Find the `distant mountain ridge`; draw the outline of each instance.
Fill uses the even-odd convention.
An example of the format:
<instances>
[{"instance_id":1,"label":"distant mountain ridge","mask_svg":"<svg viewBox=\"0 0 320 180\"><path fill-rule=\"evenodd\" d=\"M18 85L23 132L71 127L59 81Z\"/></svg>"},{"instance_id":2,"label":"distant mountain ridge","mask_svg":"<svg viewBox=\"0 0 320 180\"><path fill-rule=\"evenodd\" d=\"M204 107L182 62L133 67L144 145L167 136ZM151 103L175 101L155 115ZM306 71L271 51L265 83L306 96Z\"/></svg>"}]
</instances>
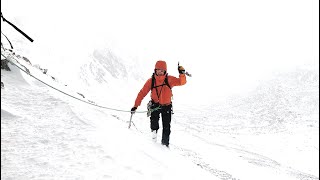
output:
<instances>
[{"instance_id":1,"label":"distant mountain ridge","mask_svg":"<svg viewBox=\"0 0 320 180\"><path fill-rule=\"evenodd\" d=\"M111 51L107 49L99 50L97 50L97 49L93 51L92 56L92 61L89 62L80 67L81 69L80 74L80 78L84 80L87 84L91 84L87 81L89 81L88 77L90 77L99 83L108 83L110 80L110 78L121 79L126 78L128 77L128 73L126 68L122 60L118 57Z\"/></svg>"},{"instance_id":2,"label":"distant mountain ridge","mask_svg":"<svg viewBox=\"0 0 320 180\"><path fill-rule=\"evenodd\" d=\"M140 81L144 79L142 75L145 73L141 64L138 59L126 59L119 56L110 49L106 48L100 49L94 49L90 57L88 62L80 66L79 77L86 85L90 86L94 84L99 85L109 85L114 83L118 84L114 81L120 82L123 80L128 80L128 79Z\"/></svg>"},{"instance_id":3,"label":"distant mountain ridge","mask_svg":"<svg viewBox=\"0 0 320 180\"><path fill-rule=\"evenodd\" d=\"M301 68L289 73L282 73L278 75L272 80L264 82L254 91L245 96L238 98L230 99L228 105L238 114L233 114L231 119L237 119L240 121L246 122L243 128L247 128L251 126L256 130L261 126L260 131L275 132L286 130L291 127L297 126L302 124L307 127L318 127L319 125L317 116L319 116L319 70L315 69L305 69ZM245 121L250 118L250 123Z\"/></svg>"}]
</instances>

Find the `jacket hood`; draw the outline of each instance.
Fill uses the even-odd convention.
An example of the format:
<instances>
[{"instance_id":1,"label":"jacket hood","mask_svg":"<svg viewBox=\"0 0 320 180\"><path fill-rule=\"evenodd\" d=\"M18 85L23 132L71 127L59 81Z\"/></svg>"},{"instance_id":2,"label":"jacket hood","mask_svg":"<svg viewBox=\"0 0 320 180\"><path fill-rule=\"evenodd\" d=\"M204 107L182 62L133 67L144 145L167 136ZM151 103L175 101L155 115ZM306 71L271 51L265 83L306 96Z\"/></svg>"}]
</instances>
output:
<instances>
[{"instance_id":1,"label":"jacket hood","mask_svg":"<svg viewBox=\"0 0 320 180\"><path fill-rule=\"evenodd\" d=\"M155 69L162 69L166 71L167 71L167 66L166 62L162 60L158 60L155 65Z\"/></svg>"}]
</instances>

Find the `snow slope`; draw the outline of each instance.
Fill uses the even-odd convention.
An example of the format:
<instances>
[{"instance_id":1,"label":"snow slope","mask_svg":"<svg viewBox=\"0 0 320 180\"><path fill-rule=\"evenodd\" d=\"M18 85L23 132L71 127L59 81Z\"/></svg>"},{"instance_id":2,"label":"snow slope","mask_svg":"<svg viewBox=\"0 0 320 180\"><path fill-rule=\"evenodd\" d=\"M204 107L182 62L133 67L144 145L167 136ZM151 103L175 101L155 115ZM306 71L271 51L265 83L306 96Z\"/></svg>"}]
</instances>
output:
<instances>
[{"instance_id":1,"label":"snow slope","mask_svg":"<svg viewBox=\"0 0 320 180\"><path fill-rule=\"evenodd\" d=\"M5 87L1 92L1 178L6 179L199 179L212 179L212 175L187 160L177 153L159 145L151 142L149 138L132 129L127 128L128 124L120 121L107 111L95 108L89 108L87 104L64 97L28 76L15 67L10 66L13 72L1 71L2 79L5 83ZM32 73L37 71L32 66L27 66ZM55 85L54 80L50 84Z\"/></svg>"},{"instance_id":2,"label":"snow slope","mask_svg":"<svg viewBox=\"0 0 320 180\"><path fill-rule=\"evenodd\" d=\"M1 177L5 179L233 179L277 179L281 180L302 179L319 179L319 120L319 88L318 69L301 69L290 73L280 74L273 80L265 82L254 91L246 95L234 97L224 103L196 106L179 102L175 103L172 124L171 146L169 150L156 143L150 141L149 121L144 113L136 113L133 117L134 125L128 130L128 121L131 113L114 111L90 105L65 95L49 87L29 76L14 66L10 66L11 72L1 70L2 77L5 87L1 92ZM37 68L17 58L21 64L28 68L31 74L54 87L62 90L86 102L98 102L105 106L110 107L122 105L122 110L130 109L133 98L121 98L119 102L119 95L127 93L127 88L119 88L119 84L113 85L104 91L113 90L113 94L106 96L102 94L86 94L82 97L72 88L52 79L49 75L45 75ZM84 80L99 83L98 78L86 71L82 71L84 76L80 77L80 81ZM107 77L112 74L105 71Z\"/></svg>"}]
</instances>

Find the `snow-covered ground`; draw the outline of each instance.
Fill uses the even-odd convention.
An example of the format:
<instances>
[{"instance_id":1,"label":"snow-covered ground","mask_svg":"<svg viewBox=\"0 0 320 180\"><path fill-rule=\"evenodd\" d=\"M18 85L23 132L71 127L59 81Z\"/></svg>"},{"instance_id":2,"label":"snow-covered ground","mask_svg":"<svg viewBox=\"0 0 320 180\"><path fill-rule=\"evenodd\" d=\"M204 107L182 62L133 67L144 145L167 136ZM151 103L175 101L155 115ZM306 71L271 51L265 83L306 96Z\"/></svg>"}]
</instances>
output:
<instances>
[{"instance_id":1,"label":"snow-covered ground","mask_svg":"<svg viewBox=\"0 0 320 180\"><path fill-rule=\"evenodd\" d=\"M36 41L30 42L6 22L1 21L1 59L9 58L22 69L10 64L11 71L1 70L1 82L5 83L1 91L1 179L126 179L130 180L169 179L270 180L319 180L319 1L314 0L306 1L279 0L273 1L210 1L204 0L194 1L170 0L156 1L144 0L92 1L64 0L45 1L39 0L26 1L14 0L2 0L1 5L3 15ZM177 62L193 75L187 78L187 84L173 89L173 114L171 126L170 149L160 146L161 134L156 144L150 139L149 119L145 113L148 95L143 101L137 112L132 117L133 124L129 130L130 110L141 87L152 74L155 62L160 59L167 61L169 75L177 76ZM3 49L10 47L4 35L9 38L14 48L15 55Z\"/></svg>"},{"instance_id":2,"label":"snow-covered ground","mask_svg":"<svg viewBox=\"0 0 320 180\"><path fill-rule=\"evenodd\" d=\"M89 99L87 94L79 95L77 91L56 80L47 74L43 74L38 68L27 63L22 59L13 56L12 61L18 60L33 76L54 87L75 97L68 96L40 82L11 64L12 71L1 70L2 80L6 86L1 91L1 178L6 179L253 179L319 179L319 85L318 70L313 68L302 68L290 73L280 74L273 79L260 85L256 90L242 96L232 97L226 102L196 106L182 101L174 103L174 113L172 123L171 145L170 150L150 140L149 121L145 113L135 113L132 118L134 125L128 130L129 112L120 112L94 106L83 102L95 103L104 107L124 107L128 110L134 98L119 98L119 95L127 93L127 89L114 86L110 88L118 92L103 96L109 92L92 95L93 99ZM79 81L99 82L102 74L90 77L90 70L83 70Z\"/></svg>"},{"instance_id":3,"label":"snow-covered ground","mask_svg":"<svg viewBox=\"0 0 320 180\"><path fill-rule=\"evenodd\" d=\"M119 120L117 116L109 111L98 109L82 102L75 101L67 96L63 97L44 85L35 81L21 72L15 67L10 66L13 72L2 71L2 80L5 84L5 88L1 90L2 94L1 103L1 178L6 179L198 179L210 179L210 173L206 172L181 156L178 152L170 150L158 144L154 144L147 136L142 135L134 129L128 129L128 123Z\"/></svg>"}]
</instances>

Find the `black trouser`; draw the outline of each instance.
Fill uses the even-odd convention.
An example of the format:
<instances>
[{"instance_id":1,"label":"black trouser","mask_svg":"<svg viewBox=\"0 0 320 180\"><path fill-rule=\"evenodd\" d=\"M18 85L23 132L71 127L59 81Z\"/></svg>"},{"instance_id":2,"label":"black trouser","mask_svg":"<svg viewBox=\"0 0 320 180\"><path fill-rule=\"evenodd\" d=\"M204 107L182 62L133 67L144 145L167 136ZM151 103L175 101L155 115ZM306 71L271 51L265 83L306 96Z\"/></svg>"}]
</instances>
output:
<instances>
[{"instance_id":1,"label":"black trouser","mask_svg":"<svg viewBox=\"0 0 320 180\"><path fill-rule=\"evenodd\" d=\"M157 103L153 103L153 104L151 107L152 109L158 107L160 107L160 109L156 110L151 113L150 122L151 125L150 126L152 131L155 130L157 131L159 128L159 123L160 115L161 113L163 131L162 132L162 144L167 145L169 145L169 139L171 131L170 129L171 117L172 105L166 105L164 106Z\"/></svg>"}]
</instances>

